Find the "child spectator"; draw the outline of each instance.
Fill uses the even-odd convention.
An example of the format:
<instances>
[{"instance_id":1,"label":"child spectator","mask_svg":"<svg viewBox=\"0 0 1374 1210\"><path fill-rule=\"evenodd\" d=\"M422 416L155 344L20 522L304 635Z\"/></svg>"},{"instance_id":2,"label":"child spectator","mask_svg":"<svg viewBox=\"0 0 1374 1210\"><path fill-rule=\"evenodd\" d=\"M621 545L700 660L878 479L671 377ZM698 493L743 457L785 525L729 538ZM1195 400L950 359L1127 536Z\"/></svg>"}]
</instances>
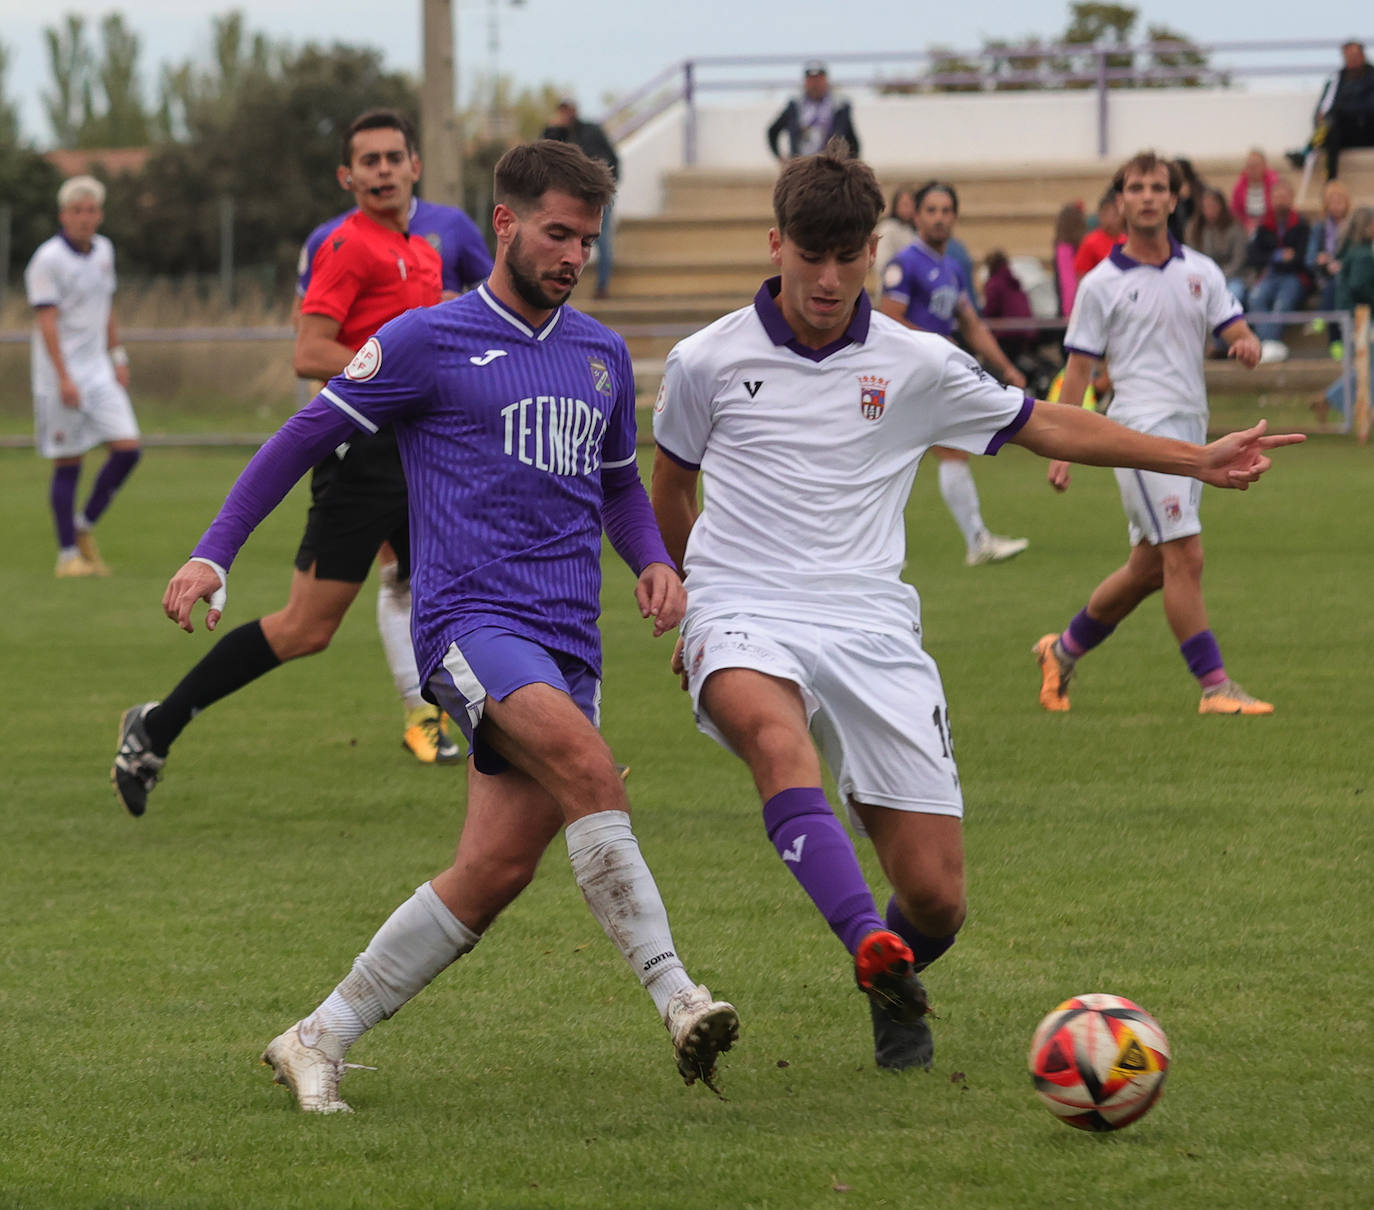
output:
<instances>
[{"instance_id":1,"label":"child spectator","mask_svg":"<svg viewBox=\"0 0 1374 1210\"><path fill-rule=\"evenodd\" d=\"M985 263L988 273L984 289L984 303L983 314L985 319L1032 319L1033 313L1029 298L1012 269L1004 252L996 250L986 256ZM1033 352L1038 338L1038 325L1032 324L997 329L996 335L1005 353L1014 363L1019 358Z\"/></svg>"},{"instance_id":2,"label":"child spectator","mask_svg":"<svg viewBox=\"0 0 1374 1210\"><path fill-rule=\"evenodd\" d=\"M1067 317L1071 312L1077 289L1078 277L1074 269L1074 261L1078 250L1087 232L1086 219L1081 201L1064 204L1056 218L1052 244L1052 253L1058 302L1058 314Z\"/></svg>"},{"instance_id":3,"label":"child spectator","mask_svg":"<svg viewBox=\"0 0 1374 1210\"><path fill-rule=\"evenodd\" d=\"M1231 211L1241 223L1248 234L1252 234L1264 222L1273 218L1272 190L1279 179L1278 174L1268 166L1266 156L1258 147L1248 153L1243 169L1231 192Z\"/></svg>"},{"instance_id":4,"label":"child spectator","mask_svg":"<svg viewBox=\"0 0 1374 1210\"><path fill-rule=\"evenodd\" d=\"M1074 272L1080 280L1094 267L1109 254L1114 246L1125 239L1123 220L1115 190L1110 185L1098 203L1097 215L1098 225L1082 239L1074 259Z\"/></svg>"}]
</instances>

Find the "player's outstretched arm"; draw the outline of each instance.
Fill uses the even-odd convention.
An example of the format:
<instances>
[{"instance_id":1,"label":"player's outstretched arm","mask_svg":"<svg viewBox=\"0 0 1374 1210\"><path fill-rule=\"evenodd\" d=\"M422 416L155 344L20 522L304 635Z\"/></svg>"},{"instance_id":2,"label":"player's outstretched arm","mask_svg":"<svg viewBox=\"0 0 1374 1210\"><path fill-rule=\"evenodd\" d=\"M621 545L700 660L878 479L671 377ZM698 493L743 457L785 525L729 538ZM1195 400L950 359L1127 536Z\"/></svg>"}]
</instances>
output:
<instances>
[{"instance_id":1,"label":"player's outstretched arm","mask_svg":"<svg viewBox=\"0 0 1374 1210\"><path fill-rule=\"evenodd\" d=\"M1097 414L1073 408L1037 401L1028 420L1011 441L1045 457L1088 465L1125 467L1191 476L1215 486L1244 490L1272 465L1265 451L1306 440L1303 434L1267 435L1265 420L1248 430L1231 434L1206 446L1136 432Z\"/></svg>"},{"instance_id":2,"label":"player's outstretched arm","mask_svg":"<svg viewBox=\"0 0 1374 1210\"><path fill-rule=\"evenodd\" d=\"M208 629L214 630L223 610L224 598L212 599L226 588L227 569L254 528L272 511L304 473L355 433L353 423L319 397L293 416L255 454L236 481L212 523L193 550L192 559L173 576L163 596L165 614L187 632L193 631L192 613L197 600L208 600L211 606L206 619Z\"/></svg>"}]
</instances>

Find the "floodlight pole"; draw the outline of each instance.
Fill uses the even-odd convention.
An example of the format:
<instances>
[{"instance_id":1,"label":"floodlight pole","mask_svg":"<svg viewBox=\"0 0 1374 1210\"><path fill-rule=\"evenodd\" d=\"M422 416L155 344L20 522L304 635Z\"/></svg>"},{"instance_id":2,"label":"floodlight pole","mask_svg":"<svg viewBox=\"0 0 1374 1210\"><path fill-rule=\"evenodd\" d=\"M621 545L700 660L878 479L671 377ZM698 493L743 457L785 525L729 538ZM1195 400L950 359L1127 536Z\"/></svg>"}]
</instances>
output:
<instances>
[{"instance_id":1,"label":"floodlight pole","mask_svg":"<svg viewBox=\"0 0 1374 1210\"><path fill-rule=\"evenodd\" d=\"M461 207L463 199L461 127L455 104L455 73L456 51L452 0L422 0L422 79L420 91L421 156L423 168L422 192L428 200Z\"/></svg>"}]
</instances>

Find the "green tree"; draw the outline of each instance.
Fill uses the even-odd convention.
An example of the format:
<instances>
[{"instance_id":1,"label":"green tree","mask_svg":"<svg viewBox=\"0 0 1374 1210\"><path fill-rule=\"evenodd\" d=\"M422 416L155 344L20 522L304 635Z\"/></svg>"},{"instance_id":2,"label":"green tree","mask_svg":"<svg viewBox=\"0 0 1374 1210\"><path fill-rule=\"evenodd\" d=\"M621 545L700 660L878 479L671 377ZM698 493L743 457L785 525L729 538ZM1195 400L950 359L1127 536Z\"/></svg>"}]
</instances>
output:
<instances>
[{"instance_id":1,"label":"green tree","mask_svg":"<svg viewBox=\"0 0 1374 1210\"><path fill-rule=\"evenodd\" d=\"M0 149L16 148L20 142L20 125L17 105L9 96L7 84L7 75L11 53L7 45L0 41Z\"/></svg>"},{"instance_id":2,"label":"green tree","mask_svg":"<svg viewBox=\"0 0 1374 1210\"><path fill-rule=\"evenodd\" d=\"M42 103L57 145L68 148L76 145L81 127L93 114L93 100L91 88L91 52L86 40L84 18L76 14L67 14L61 26L44 28L44 37L53 84L52 90L42 94Z\"/></svg>"},{"instance_id":3,"label":"green tree","mask_svg":"<svg viewBox=\"0 0 1374 1210\"><path fill-rule=\"evenodd\" d=\"M140 47L139 37L126 27L120 13L110 13L101 23L101 55L92 72L100 90L101 110L88 116L78 132L78 145L85 147L144 146L149 140L150 123L143 96L138 66Z\"/></svg>"}]
</instances>

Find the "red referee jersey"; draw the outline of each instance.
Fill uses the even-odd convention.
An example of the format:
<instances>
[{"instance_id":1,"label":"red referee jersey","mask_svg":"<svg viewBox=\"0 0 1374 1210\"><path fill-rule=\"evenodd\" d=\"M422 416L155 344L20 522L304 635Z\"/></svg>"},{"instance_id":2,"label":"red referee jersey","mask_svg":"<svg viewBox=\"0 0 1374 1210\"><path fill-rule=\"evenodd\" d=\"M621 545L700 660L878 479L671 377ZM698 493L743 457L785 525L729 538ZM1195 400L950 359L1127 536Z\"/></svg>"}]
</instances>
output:
<instances>
[{"instance_id":1,"label":"red referee jersey","mask_svg":"<svg viewBox=\"0 0 1374 1210\"><path fill-rule=\"evenodd\" d=\"M347 217L321 244L314 259L310 284L301 305L301 313L323 315L340 322L337 341L355 351L383 324L410 309L440 302L442 265L438 253L424 237L404 235L384 227L360 211Z\"/></svg>"}]
</instances>

